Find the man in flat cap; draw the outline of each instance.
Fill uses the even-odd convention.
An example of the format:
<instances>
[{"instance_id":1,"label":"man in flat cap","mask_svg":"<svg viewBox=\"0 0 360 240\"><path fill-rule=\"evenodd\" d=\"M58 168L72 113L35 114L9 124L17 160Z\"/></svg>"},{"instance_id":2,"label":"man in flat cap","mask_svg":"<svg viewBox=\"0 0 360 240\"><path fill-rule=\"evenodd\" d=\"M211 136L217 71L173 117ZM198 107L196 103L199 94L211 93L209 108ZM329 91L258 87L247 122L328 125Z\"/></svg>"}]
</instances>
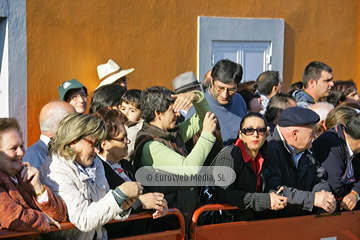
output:
<instances>
[{"instance_id":1,"label":"man in flat cap","mask_svg":"<svg viewBox=\"0 0 360 240\"><path fill-rule=\"evenodd\" d=\"M346 125L340 124L320 135L314 142L313 149L318 159L321 163L323 168L327 171L328 178L327 180L332 189L335 196L336 197L342 198L340 205L340 210L344 209L347 210L353 210L360 199L359 195L360 191L360 131L359 127L360 123L360 114L356 114Z\"/></svg>"},{"instance_id":2,"label":"man in flat cap","mask_svg":"<svg viewBox=\"0 0 360 240\"><path fill-rule=\"evenodd\" d=\"M316 124L319 120L319 116L312 110L300 107L290 107L282 111L278 120L278 124L275 128L274 132L268 138L268 148L265 160L265 173L266 191L275 190L282 186L284 187L283 195L289 199L289 206L275 213L277 217L288 217L316 213L317 209L313 207L318 207L328 212L333 212L336 206L335 199L331 191L329 184L324 180L326 172L315 158L309 149L312 147L312 140L314 136L314 129Z\"/></svg>"}]
</instances>

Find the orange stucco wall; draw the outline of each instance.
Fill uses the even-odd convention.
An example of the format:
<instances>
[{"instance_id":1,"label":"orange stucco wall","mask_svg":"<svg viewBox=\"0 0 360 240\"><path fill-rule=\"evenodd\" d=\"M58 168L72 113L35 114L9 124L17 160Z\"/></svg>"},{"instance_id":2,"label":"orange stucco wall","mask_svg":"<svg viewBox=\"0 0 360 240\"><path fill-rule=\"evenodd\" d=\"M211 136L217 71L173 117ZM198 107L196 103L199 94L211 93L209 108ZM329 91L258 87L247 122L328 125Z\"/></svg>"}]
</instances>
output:
<instances>
[{"instance_id":1,"label":"orange stucco wall","mask_svg":"<svg viewBox=\"0 0 360 240\"><path fill-rule=\"evenodd\" d=\"M284 80L286 89L293 82L299 81L304 67L312 60L323 61L332 67L335 79L354 79L358 84L359 72L359 0L330 0L324 1L302 0L228 0L224 1L210 0L76 0L47 1L43 0L27 0L28 107L28 145L33 143L40 137L37 117L42 106L52 99L58 99L57 87L64 81L75 78L88 87L90 94L98 84L96 66L106 62L110 57L124 69L132 67L136 69L129 77L129 87L142 89L156 84L171 87L171 80L177 75L186 71L197 71L197 16L257 18L285 18Z\"/></svg>"}]
</instances>

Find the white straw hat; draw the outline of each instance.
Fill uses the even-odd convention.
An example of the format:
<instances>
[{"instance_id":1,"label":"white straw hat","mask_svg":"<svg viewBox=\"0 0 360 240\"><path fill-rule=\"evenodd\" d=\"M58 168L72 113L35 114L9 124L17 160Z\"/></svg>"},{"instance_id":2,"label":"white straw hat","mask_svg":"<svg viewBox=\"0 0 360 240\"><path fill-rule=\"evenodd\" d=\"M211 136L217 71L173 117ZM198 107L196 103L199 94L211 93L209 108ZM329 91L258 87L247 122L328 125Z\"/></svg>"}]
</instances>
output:
<instances>
[{"instance_id":1,"label":"white straw hat","mask_svg":"<svg viewBox=\"0 0 360 240\"><path fill-rule=\"evenodd\" d=\"M120 78L134 71L136 69L132 68L125 70L121 69L121 67L112 60L110 59L107 63L99 65L97 68L98 76L100 80L100 85L96 88L98 88L104 85L110 84L114 82Z\"/></svg>"}]
</instances>

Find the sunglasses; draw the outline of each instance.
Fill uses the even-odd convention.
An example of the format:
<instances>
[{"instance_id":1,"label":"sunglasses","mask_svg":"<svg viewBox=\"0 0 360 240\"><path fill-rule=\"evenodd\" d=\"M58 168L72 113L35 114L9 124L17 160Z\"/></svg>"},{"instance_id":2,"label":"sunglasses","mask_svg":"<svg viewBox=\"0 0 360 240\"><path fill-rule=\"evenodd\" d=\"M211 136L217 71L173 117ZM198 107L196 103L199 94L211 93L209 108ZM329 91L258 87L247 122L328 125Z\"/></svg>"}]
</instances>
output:
<instances>
[{"instance_id":1,"label":"sunglasses","mask_svg":"<svg viewBox=\"0 0 360 240\"><path fill-rule=\"evenodd\" d=\"M95 142L91 140L85 138L81 138L88 143L93 147L95 148L99 148L100 147L101 141L97 141Z\"/></svg>"},{"instance_id":2,"label":"sunglasses","mask_svg":"<svg viewBox=\"0 0 360 240\"><path fill-rule=\"evenodd\" d=\"M252 128L244 128L240 130L241 132L242 133L249 136L249 135L253 135L255 131L258 135L264 136L262 135L265 135L267 132L267 128L265 127L263 128L256 128L258 129Z\"/></svg>"}]
</instances>

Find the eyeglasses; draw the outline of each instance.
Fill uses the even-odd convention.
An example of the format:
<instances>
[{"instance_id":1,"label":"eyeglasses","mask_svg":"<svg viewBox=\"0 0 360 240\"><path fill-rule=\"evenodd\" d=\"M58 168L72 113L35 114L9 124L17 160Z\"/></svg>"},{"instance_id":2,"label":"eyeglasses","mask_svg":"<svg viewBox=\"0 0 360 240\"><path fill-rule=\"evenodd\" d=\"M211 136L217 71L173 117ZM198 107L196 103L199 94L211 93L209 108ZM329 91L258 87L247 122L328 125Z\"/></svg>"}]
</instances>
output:
<instances>
[{"instance_id":1,"label":"eyeglasses","mask_svg":"<svg viewBox=\"0 0 360 240\"><path fill-rule=\"evenodd\" d=\"M230 95L234 94L237 90L236 86L235 88L229 88L221 87L214 83L213 84L213 85L215 89L218 93L221 93L225 91L228 91L229 96Z\"/></svg>"},{"instance_id":2,"label":"eyeglasses","mask_svg":"<svg viewBox=\"0 0 360 240\"><path fill-rule=\"evenodd\" d=\"M100 147L101 141L97 141L95 142L91 140L85 138L81 138L88 143L93 147L95 148L99 148Z\"/></svg>"},{"instance_id":3,"label":"eyeglasses","mask_svg":"<svg viewBox=\"0 0 360 240\"><path fill-rule=\"evenodd\" d=\"M77 101L80 96L82 99L87 99L88 95L84 94L86 93L82 93L80 94L75 94L70 97L71 100L73 101Z\"/></svg>"},{"instance_id":4,"label":"eyeglasses","mask_svg":"<svg viewBox=\"0 0 360 240\"><path fill-rule=\"evenodd\" d=\"M248 136L251 135L253 135L255 131L258 135L264 136L262 135L265 135L267 133L267 129L266 127L264 128L256 128L258 129L250 128L244 128L240 130L241 132L242 133Z\"/></svg>"},{"instance_id":5,"label":"eyeglasses","mask_svg":"<svg viewBox=\"0 0 360 240\"><path fill-rule=\"evenodd\" d=\"M128 144L132 143L131 142L127 137L122 137L124 138L113 138L111 139L117 141L122 142Z\"/></svg>"}]
</instances>

